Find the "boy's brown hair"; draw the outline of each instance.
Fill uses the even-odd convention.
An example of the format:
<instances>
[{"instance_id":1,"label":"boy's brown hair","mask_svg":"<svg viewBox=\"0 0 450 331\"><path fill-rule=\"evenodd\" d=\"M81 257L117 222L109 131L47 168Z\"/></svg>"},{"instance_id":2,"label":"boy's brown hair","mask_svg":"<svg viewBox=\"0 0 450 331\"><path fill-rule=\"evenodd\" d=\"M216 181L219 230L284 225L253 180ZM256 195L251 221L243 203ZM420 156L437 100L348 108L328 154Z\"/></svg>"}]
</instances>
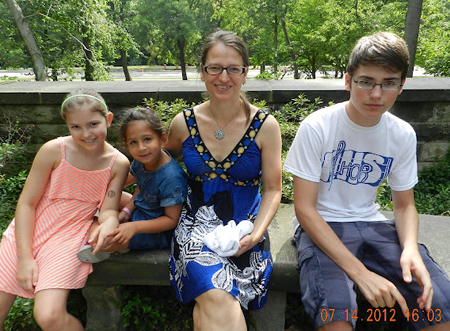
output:
<instances>
[{"instance_id":1,"label":"boy's brown hair","mask_svg":"<svg viewBox=\"0 0 450 331\"><path fill-rule=\"evenodd\" d=\"M409 54L406 42L401 38L393 33L383 32L379 32L372 35L363 37L359 39L350 56L347 66L347 72L351 77L360 65L370 66L371 65L384 67L386 69L392 72L401 72L401 76L402 80L406 78L409 65Z\"/></svg>"}]
</instances>

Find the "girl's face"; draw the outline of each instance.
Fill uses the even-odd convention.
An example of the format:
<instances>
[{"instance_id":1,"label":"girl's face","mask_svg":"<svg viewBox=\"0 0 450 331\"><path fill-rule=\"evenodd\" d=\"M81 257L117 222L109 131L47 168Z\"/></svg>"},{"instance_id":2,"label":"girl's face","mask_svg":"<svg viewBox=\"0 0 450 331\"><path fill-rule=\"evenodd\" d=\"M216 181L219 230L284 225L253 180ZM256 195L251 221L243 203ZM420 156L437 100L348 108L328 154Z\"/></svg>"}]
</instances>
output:
<instances>
[{"instance_id":1,"label":"girl's face","mask_svg":"<svg viewBox=\"0 0 450 331\"><path fill-rule=\"evenodd\" d=\"M217 75L209 75L203 70L201 70L201 78L204 82L211 99L224 100L235 97L239 97L239 93L243 84L245 84L248 70L248 68L244 74L237 76L229 75L226 70L223 70L221 74ZM218 43L209 49L204 66L210 66L212 65L226 68L230 66L243 66L243 61L242 57L237 50L229 46L227 46L222 43Z\"/></svg>"},{"instance_id":2,"label":"girl's face","mask_svg":"<svg viewBox=\"0 0 450 331\"><path fill-rule=\"evenodd\" d=\"M82 147L88 150L94 150L105 147L103 145L106 139L107 131L112 122L113 114L109 112L106 118L100 113L96 111L92 111L88 108L83 107L77 110L72 111L66 114L65 120L73 140Z\"/></svg>"},{"instance_id":3,"label":"girl's face","mask_svg":"<svg viewBox=\"0 0 450 331\"><path fill-rule=\"evenodd\" d=\"M162 156L162 148L166 140L166 135L164 132L161 136L151 129L148 122L143 120L129 122L126 131L126 145L132 157L145 165L145 169L149 171L152 170L156 170L159 166Z\"/></svg>"}]
</instances>

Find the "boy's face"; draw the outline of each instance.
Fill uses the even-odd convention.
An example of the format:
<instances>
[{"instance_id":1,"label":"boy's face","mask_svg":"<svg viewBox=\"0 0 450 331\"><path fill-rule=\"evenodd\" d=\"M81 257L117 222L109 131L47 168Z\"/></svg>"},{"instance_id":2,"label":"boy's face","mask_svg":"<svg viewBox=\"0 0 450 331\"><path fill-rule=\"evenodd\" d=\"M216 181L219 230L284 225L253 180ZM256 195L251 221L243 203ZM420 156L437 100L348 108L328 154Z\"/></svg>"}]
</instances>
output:
<instances>
[{"instance_id":1,"label":"boy's face","mask_svg":"<svg viewBox=\"0 0 450 331\"><path fill-rule=\"evenodd\" d=\"M398 89L392 90L382 90L381 85L376 85L371 89L365 89L358 87L356 81L363 81L358 85L370 85L371 82L376 84L387 83L386 85L404 84L405 80L401 81L401 72L391 72L380 66L368 66L360 65L352 77L346 74L345 79L346 88L350 93L350 98L346 108L347 114L353 122L361 126L368 127L376 125L379 121L382 115L393 106L398 95L402 92L403 86Z\"/></svg>"}]
</instances>

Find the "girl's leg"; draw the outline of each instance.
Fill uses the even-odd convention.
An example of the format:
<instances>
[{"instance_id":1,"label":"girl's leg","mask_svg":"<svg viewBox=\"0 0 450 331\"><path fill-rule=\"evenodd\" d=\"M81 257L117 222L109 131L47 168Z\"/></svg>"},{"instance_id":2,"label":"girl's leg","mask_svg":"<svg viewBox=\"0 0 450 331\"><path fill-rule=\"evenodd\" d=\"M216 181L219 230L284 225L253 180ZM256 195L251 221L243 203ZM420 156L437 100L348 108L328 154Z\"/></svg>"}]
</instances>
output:
<instances>
[{"instance_id":1,"label":"girl's leg","mask_svg":"<svg viewBox=\"0 0 450 331\"><path fill-rule=\"evenodd\" d=\"M39 326L45 331L57 331L61 330L68 331L83 331L84 329L81 323L73 316L67 312L67 300L70 290L66 289L49 289L37 292L35 296L34 311L34 317Z\"/></svg>"},{"instance_id":2,"label":"girl's leg","mask_svg":"<svg viewBox=\"0 0 450 331\"><path fill-rule=\"evenodd\" d=\"M8 314L15 301L16 297L15 295L0 291L0 331L4 331L4 324Z\"/></svg>"},{"instance_id":3,"label":"girl's leg","mask_svg":"<svg viewBox=\"0 0 450 331\"><path fill-rule=\"evenodd\" d=\"M247 329L245 319L239 301L226 291L218 289L212 289L202 294L195 299L196 303L194 307L193 317L194 319L194 331L207 331L211 330L218 331L246 331Z\"/></svg>"}]
</instances>

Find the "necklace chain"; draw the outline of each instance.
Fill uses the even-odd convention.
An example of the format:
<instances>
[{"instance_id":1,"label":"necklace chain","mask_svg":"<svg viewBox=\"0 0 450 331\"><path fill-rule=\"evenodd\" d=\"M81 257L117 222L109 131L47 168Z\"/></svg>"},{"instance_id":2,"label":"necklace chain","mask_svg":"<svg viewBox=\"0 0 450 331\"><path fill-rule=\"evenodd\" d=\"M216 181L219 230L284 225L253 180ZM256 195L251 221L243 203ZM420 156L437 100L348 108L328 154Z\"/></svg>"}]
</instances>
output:
<instances>
[{"instance_id":1,"label":"necklace chain","mask_svg":"<svg viewBox=\"0 0 450 331\"><path fill-rule=\"evenodd\" d=\"M238 110L234 116L222 127L219 125L215 117L212 112L210 107L208 107L208 109L217 126L219 127L219 129L215 131L214 135L217 140L221 140L225 137L224 128L236 117L240 110L240 108L238 108Z\"/></svg>"}]
</instances>

